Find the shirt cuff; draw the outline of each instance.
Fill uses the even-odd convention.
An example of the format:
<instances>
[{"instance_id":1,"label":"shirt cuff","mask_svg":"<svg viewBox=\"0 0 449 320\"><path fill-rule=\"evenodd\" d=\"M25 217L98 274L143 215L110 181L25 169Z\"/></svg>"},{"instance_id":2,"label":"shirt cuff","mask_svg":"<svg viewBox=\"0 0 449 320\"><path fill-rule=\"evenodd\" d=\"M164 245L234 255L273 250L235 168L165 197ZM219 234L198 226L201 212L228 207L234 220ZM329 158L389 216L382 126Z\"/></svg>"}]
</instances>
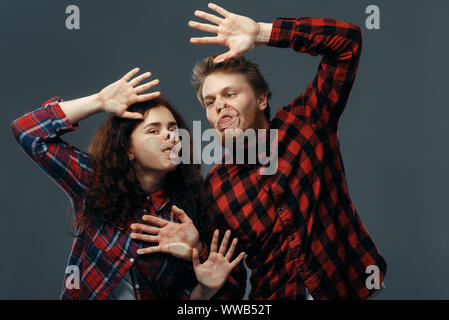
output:
<instances>
[{"instance_id":1,"label":"shirt cuff","mask_svg":"<svg viewBox=\"0 0 449 320\"><path fill-rule=\"evenodd\" d=\"M291 43L294 38L294 33L297 22L307 18L295 18L281 17L274 20L272 24L272 29L270 39L267 46L279 47L283 48L290 47Z\"/></svg>"},{"instance_id":2,"label":"shirt cuff","mask_svg":"<svg viewBox=\"0 0 449 320\"><path fill-rule=\"evenodd\" d=\"M63 111L58 103L64 101L58 97L54 97L43 103L43 108L46 110L52 125L56 133L61 134L68 132L74 131L78 129L78 123L72 124Z\"/></svg>"},{"instance_id":3,"label":"shirt cuff","mask_svg":"<svg viewBox=\"0 0 449 320\"><path fill-rule=\"evenodd\" d=\"M199 254L200 262L202 263L208 259L209 253L209 249L206 244L202 241L203 249Z\"/></svg>"}]
</instances>

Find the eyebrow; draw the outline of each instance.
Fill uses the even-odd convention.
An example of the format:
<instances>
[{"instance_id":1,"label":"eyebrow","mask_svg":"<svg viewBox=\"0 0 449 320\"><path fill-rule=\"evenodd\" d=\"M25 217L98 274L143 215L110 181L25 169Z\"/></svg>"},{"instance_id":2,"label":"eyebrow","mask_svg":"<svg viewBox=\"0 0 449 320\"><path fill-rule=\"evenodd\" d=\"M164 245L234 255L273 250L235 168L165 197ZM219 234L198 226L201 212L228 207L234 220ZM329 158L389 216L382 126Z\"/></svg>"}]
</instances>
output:
<instances>
[{"instance_id":1,"label":"eyebrow","mask_svg":"<svg viewBox=\"0 0 449 320\"><path fill-rule=\"evenodd\" d=\"M162 125L161 124L160 122L153 122L146 124L143 129L146 129L147 127L154 126L158 127ZM178 125L177 122L173 121L172 121L168 123L168 127L175 125L177 126Z\"/></svg>"},{"instance_id":2,"label":"eyebrow","mask_svg":"<svg viewBox=\"0 0 449 320\"><path fill-rule=\"evenodd\" d=\"M236 89L232 86L228 86L223 88L218 92L222 92L231 90L235 90ZM213 95L208 95L204 97L203 100L209 99L213 97Z\"/></svg>"}]
</instances>

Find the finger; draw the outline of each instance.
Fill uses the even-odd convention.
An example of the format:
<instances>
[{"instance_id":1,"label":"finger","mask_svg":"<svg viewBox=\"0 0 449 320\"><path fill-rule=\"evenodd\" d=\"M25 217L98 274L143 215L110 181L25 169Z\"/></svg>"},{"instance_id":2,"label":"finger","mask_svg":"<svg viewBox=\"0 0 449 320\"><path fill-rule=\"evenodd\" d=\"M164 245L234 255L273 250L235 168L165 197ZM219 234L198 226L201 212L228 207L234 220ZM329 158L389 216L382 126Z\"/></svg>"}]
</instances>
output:
<instances>
[{"instance_id":1,"label":"finger","mask_svg":"<svg viewBox=\"0 0 449 320\"><path fill-rule=\"evenodd\" d=\"M146 94L140 95L137 96L137 101L140 102L148 101L156 98L160 96L161 96L161 92L159 91L155 92Z\"/></svg>"},{"instance_id":2,"label":"finger","mask_svg":"<svg viewBox=\"0 0 449 320\"><path fill-rule=\"evenodd\" d=\"M225 258L229 261L231 260L234 254L235 250L238 240L237 238L234 238L228 251L226 254Z\"/></svg>"},{"instance_id":3,"label":"finger","mask_svg":"<svg viewBox=\"0 0 449 320\"><path fill-rule=\"evenodd\" d=\"M147 72L135 78L128 82L134 87L139 83L145 79L149 78L152 74L151 72Z\"/></svg>"},{"instance_id":4,"label":"finger","mask_svg":"<svg viewBox=\"0 0 449 320\"><path fill-rule=\"evenodd\" d=\"M183 210L179 208L175 205L173 205L172 208L173 211L177 216L181 222L182 223L188 222L192 220L187 216L187 215L184 210Z\"/></svg>"},{"instance_id":5,"label":"finger","mask_svg":"<svg viewBox=\"0 0 449 320\"><path fill-rule=\"evenodd\" d=\"M156 235L159 233L160 229L160 228L143 224L134 224L130 226L134 233L135 232L142 231L148 234Z\"/></svg>"},{"instance_id":6,"label":"finger","mask_svg":"<svg viewBox=\"0 0 449 320\"><path fill-rule=\"evenodd\" d=\"M240 253L238 257L234 260L231 263L231 269L232 269L236 266L241 262L245 255L245 252L241 252L243 253Z\"/></svg>"},{"instance_id":7,"label":"finger","mask_svg":"<svg viewBox=\"0 0 449 320\"><path fill-rule=\"evenodd\" d=\"M131 233L130 237L135 240L139 240L144 241L150 243L159 243L159 237L151 235L142 234L136 233Z\"/></svg>"},{"instance_id":8,"label":"finger","mask_svg":"<svg viewBox=\"0 0 449 320\"><path fill-rule=\"evenodd\" d=\"M218 27L213 25L208 24L200 23L193 21L189 21L188 24L189 27L199 30L211 33L217 33L218 35Z\"/></svg>"},{"instance_id":9,"label":"finger","mask_svg":"<svg viewBox=\"0 0 449 320\"><path fill-rule=\"evenodd\" d=\"M222 23L224 19L200 10L196 10L194 13L194 15L205 20L207 20L218 25Z\"/></svg>"},{"instance_id":10,"label":"finger","mask_svg":"<svg viewBox=\"0 0 449 320\"><path fill-rule=\"evenodd\" d=\"M213 239L212 237L210 252L217 252L218 245L219 231L220 230L216 229L213 235Z\"/></svg>"},{"instance_id":11,"label":"finger","mask_svg":"<svg viewBox=\"0 0 449 320\"><path fill-rule=\"evenodd\" d=\"M159 246L153 246L151 247L140 249L137 250L137 254L149 254L161 252L161 247Z\"/></svg>"},{"instance_id":12,"label":"finger","mask_svg":"<svg viewBox=\"0 0 449 320\"><path fill-rule=\"evenodd\" d=\"M124 76L121 78L127 82L133 77L140 71L140 68L135 68L130 71Z\"/></svg>"},{"instance_id":13,"label":"finger","mask_svg":"<svg viewBox=\"0 0 449 320\"><path fill-rule=\"evenodd\" d=\"M215 11L225 17L228 17L231 13L226 10L223 8L213 3L209 3L208 6L211 9Z\"/></svg>"},{"instance_id":14,"label":"finger","mask_svg":"<svg viewBox=\"0 0 449 320\"><path fill-rule=\"evenodd\" d=\"M234 57L234 54L230 51L227 52L218 56L214 59L214 63L217 64L224 61Z\"/></svg>"},{"instance_id":15,"label":"finger","mask_svg":"<svg viewBox=\"0 0 449 320\"><path fill-rule=\"evenodd\" d=\"M191 43L196 44L221 44L221 43L218 38L219 37L192 37L190 40Z\"/></svg>"},{"instance_id":16,"label":"finger","mask_svg":"<svg viewBox=\"0 0 449 320\"><path fill-rule=\"evenodd\" d=\"M142 119L145 117L140 113L136 112L132 112L126 111L119 115L121 118L136 119Z\"/></svg>"},{"instance_id":17,"label":"finger","mask_svg":"<svg viewBox=\"0 0 449 320\"><path fill-rule=\"evenodd\" d=\"M231 233L231 231L229 230L227 230L223 238L222 242L220 246L219 252L222 256L226 256L225 255L227 248L227 247Z\"/></svg>"},{"instance_id":18,"label":"finger","mask_svg":"<svg viewBox=\"0 0 449 320\"><path fill-rule=\"evenodd\" d=\"M156 217L148 215L144 215L142 218L143 220L153 224L157 226L162 227L166 226L169 222L169 221Z\"/></svg>"},{"instance_id":19,"label":"finger","mask_svg":"<svg viewBox=\"0 0 449 320\"><path fill-rule=\"evenodd\" d=\"M134 92L136 93L140 93L148 90L154 87L160 83L160 80L158 79L156 79L152 81L139 86L134 88Z\"/></svg>"},{"instance_id":20,"label":"finger","mask_svg":"<svg viewBox=\"0 0 449 320\"><path fill-rule=\"evenodd\" d=\"M195 268L199 266L200 265L199 254L197 249L195 248L193 248L192 253L192 258L193 268Z\"/></svg>"}]
</instances>

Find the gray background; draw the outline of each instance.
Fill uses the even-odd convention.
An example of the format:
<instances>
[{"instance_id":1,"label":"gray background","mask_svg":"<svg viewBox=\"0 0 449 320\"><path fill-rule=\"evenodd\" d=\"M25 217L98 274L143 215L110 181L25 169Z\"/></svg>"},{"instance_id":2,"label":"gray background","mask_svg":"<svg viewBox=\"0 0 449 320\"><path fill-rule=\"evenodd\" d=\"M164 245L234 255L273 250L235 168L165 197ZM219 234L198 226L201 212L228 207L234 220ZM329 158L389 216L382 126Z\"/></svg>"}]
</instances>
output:
<instances>
[{"instance_id":1,"label":"gray background","mask_svg":"<svg viewBox=\"0 0 449 320\"><path fill-rule=\"evenodd\" d=\"M385 290L378 299L449 299L448 200L449 164L447 122L449 114L446 98L448 65L449 2L441 0L424 1L277 1L273 0L229 1L217 1L229 11L249 16L257 21L270 22L274 18L284 16L306 16L335 18L361 25L364 35L363 52L355 84L340 125L340 137L350 193L364 223L388 264ZM71 241L67 196L27 158L17 146L10 132L10 122L23 114L34 109L51 96L58 95L67 100L92 94L120 77L135 66L151 71L162 80L159 88L181 111L188 121L202 120L204 130L207 122L190 84L192 65L201 58L226 49L215 46L194 46L188 43L191 36L205 34L186 27L195 9L207 10L207 1L46 1L0 0L1 76L1 173L0 192L1 200L0 245L0 299L58 299ZM300 93L315 75L320 59L289 50L263 47L252 51L248 56L259 64L274 93L272 104L275 111ZM83 150L105 115L96 115L82 122L79 131L65 138ZM65 7L76 3L81 9L81 30L71 32L65 28ZM365 8L371 4L379 5L381 12L381 30L367 30L365 26Z\"/></svg>"}]
</instances>

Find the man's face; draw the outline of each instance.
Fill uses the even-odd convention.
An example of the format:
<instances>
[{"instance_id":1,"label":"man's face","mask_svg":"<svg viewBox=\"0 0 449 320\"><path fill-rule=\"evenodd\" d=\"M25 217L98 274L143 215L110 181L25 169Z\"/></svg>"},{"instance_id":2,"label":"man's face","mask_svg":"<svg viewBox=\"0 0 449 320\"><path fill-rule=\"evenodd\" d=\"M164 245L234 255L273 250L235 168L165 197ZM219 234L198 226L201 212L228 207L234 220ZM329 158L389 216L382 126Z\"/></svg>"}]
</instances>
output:
<instances>
[{"instance_id":1,"label":"man's face","mask_svg":"<svg viewBox=\"0 0 449 320\"><path fill-rule=\"evenodd\" d=\"M263 111L267 105L267 101L266 96L257 97L254 91L246 79L244 75L237 73L214 72L206 77L203 84L202 93L203 102L206 110L207 117L211 127L217 129L223 138L225 129L240 129L244 131L250 128L254 129L258 129L262 126L261 122L265 118Z\"/></svg>"}]
</instances>

